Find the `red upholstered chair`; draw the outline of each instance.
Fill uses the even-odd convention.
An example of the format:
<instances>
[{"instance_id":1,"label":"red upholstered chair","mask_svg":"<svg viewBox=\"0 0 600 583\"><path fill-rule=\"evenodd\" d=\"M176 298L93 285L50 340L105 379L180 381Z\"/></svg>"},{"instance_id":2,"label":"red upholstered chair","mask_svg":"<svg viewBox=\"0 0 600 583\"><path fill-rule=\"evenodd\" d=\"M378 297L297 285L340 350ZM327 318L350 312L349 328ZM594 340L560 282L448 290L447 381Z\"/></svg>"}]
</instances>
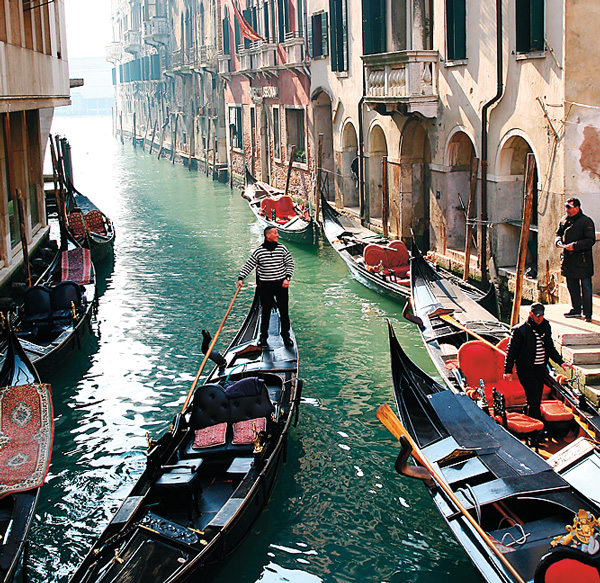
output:
<instances>
[{"instance_id":1,"label":"red upholstered chair","mask_svg":"<svg viewBox=\"0 0 600 583\"><path fill-rule=\"evenodd\" d=\"M69 227L74 237L78 238L85 238L86 234L86 229L83 217L80 211L74 211L69 214L68 221Z\"/></svg>"},{"instance_id":2,"label":"red upholstered chair","mask_svg":"<svg viewBox=\"0 0 600 583\"><path fill-rule=\"evenodd\" d=\"M479 387L480 379L484 381L488 403L493 401L492 391L494 387L505 396L507 408L525 407L526 399L524 389L518 380L511 380L507 381L503 379L504 363L505 356L488 343L478 340L465 342L458 350L458 365L465 377L467 386L475 388Z\"/></svg>"},{"instance_id":3,"label":"red upholstered chair","mask_svg":"<svg viewBox=\"0 0 600 583\"><path fill-rule=\"evenodd\" d=\"M566 407L561 401L555 400L547 400L542 401L540 409L542 418L545 422L556 425L567 424L573 420L574 418L573 412Z\"/></svg>"},{"instance_id":4,"label":"red upholstered chair","mask_svg":"<svg viewBox=\"0 0 600 583\"><path fill-rule=\"evenodd\" d=\"M392 271L395 277L399 279L406 278L409 270L409 256L407 248L402 241L394 241L386 246L375 244L370 244L366 246L363 252L363 257L367 268L371 271L379 270L380 263L383 268L383 275L390 275Z\"/></svg>"},{"instance_id":5,"label":"red upholstered chair","mask_svg":"<svg viewBox=\"0 0 600 583\"><path fill-rule=\"evenodd\" d=\"M84 215L85 224L89 231L95 233L103 235L107 235L107 232L103 216L100 210L94 209Z\"/></svg>"},{"instance_id":6,"label":"red upholstered chair","mask_svg":"<svg viewBox=\"0 0 600 583\"><path fill-rule=\"evenodd\" d=\"M277 216L288 220L295 217L297 214L294 207L293 201L291 197L287 195L282 195L277 201Z\"/></svg>"},{"instance_id":7,"label":"red upholstered chair","mask_svg":"<svg viewBox=\"0 0 600 583\"><path fill-rule=\"evenodd\" d=\"M536 446L539 433L544 427L544 423L541 421L520 413L507 412L505 398L503 394L493 389L493 401L494 419L511 433L519 437L531 438Z\"/></svg>"},{"instance_id":8,"label":"red upholstered chair","mask_svg":"<svg viewBox=\"0 0 600 583\"><path fill-rule=\"evenodd\" d=\"M261 214L265 215L270 221L273 216L273 211L277 212L277 206L276 201L270 198L266 198L261 201Z\"/></svg>"}]
</instances>

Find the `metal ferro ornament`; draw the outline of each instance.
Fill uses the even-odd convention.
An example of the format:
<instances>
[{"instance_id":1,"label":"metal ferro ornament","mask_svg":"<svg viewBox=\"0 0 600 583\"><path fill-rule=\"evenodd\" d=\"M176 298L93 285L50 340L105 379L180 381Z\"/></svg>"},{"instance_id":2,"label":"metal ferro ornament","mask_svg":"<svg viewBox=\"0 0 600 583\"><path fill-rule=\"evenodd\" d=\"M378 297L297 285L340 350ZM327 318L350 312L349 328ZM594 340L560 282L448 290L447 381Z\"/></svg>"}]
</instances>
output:
<instances>
[{"instance_id":1,"label":"metal ferro ornament","mask_svg":"<svg viewBox=\"0 0 600 583\"><path fill-rule=\"evenodd\" d=\"M571 546L591 555L596 554L600 548L600 524L593 514L583 509L578 512L573 521L573 525L568 525L565 527L568 534L555 537L551 543L551 547L564 546Z\"/></svg>"}]
</instances>

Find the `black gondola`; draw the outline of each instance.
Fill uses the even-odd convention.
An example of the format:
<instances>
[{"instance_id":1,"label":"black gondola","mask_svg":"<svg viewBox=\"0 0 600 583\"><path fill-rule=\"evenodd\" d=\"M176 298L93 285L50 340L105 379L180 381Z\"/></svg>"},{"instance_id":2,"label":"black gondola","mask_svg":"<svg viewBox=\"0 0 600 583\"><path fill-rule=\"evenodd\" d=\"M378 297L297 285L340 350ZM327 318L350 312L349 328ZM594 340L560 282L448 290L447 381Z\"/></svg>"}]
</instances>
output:
<instances>
[{"instance_id":1,"label":"black gondola","mask_svg":"<svg viewBox=\"0 0 600 583\"><path fill-rule=\"evenodd\" d=\"M600 417L584 412L575 402L567 400L577 422L565 425L543 444L532 441L529 446L511 433L464 393L456 393L440 385L415 365L402 350L389 323L389 333L394 394L401 423L419 449L417 457L425 460L438 484L444 483L450 489L427 485L433 500L455 537L486 581L501 583L584 581L598 581L600 561L600 525L595 517L600 516L599 456ZM399 473L415 474L403 464L400 460L397 465ZM398 460L405 459L407 453L401 453ZM460 509L459 505L469 513L470 519ZM473 520L480 526L474 529Z\"/></svg>"},{"instance_id":2,"label":"black gondola","mask_svg":"<svg viewBox=\"0 0 600 583\"><path fill-rule=\"evenodd\" d=\"M251 310L235 338L204 384L195 390L191 404L175 417L172 428L149 448L146 468L126 499L71 579L71 583L134 581L173 583L211 580L210 569L219 563L239 545L266 504L285 455L287 436L293 418L297 414L301 390L296 342L291 348L285 347L279 336L279 318L276 310L271 314L268 349L256 347L260 321L259 301L255 296ZM266 419L266 428L261 430L262 422Z\"/></svg>"},{"instance_id":3,"label":"black gondola","mask_svg":"<svg viewBox=\"0 0 600 583\"><path fill-rule=\"evenodd\" d=\"M269 226L276 227L282 239L295 243L304 244L314 244L315 235L314 221L308 211L295 204L290 196L284 194L284 191L257 180L246 167L246 187L241 196L247 199L250 208L263 229Z\"/></svg>"},{"instance_id":4,"label":"black gondola","mask_svg":"<svg viewBox=\"0 0 600 583\"><path fill-rule=\"evenodd\" d=\"M53 419L50 386L41 384L38 374L20 345L9 324L6 320L4 326L5 339L4 360L0 373L0 414L3 439L0 448L0 581L6 583L26 580L26 554L27 537L33 520L41 486L48 470L53 434ZM33 425L28 442L23 439L22 432ZM31 474L20 475L21 468L30 466ZM30 413L35 407L39 407L39 413ZM17 428L16 434L10 431L12 426ZM37 452L37 459L33 459L32 452Z\"/></svg>"}]
</instances>

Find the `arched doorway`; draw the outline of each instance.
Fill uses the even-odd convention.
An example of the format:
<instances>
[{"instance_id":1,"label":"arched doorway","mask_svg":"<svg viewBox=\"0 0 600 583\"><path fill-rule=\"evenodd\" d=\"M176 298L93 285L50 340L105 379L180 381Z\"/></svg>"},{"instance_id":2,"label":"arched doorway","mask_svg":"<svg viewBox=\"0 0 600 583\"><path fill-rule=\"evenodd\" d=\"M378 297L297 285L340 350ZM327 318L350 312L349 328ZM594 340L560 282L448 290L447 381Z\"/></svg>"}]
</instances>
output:
<instances>
[{"instance_id":1,"label":"arched doorway","mask_svg":"<svg viewBox=\"0 0 600 583\"><path fill-rule=\"evenodd\" d=\"M387 141L381 126L375 125L371 130L368 143L367 177L367 191L368 211L367 216L369 220L377 219L381 219L382 215L382 181L383 177L382 166L382 157L388 155Z\"/></svg>"},{"instance_id":2,"label":"arched doorway","mask_svg":"<svg viewBox=\"0 0 600 583\"><path fill-rule=\"evenodd\" d=\"M340 159L340 172L341 176L336 185L336 202L342 206L352 209L359 213L359 173L358 142L356 130L352 122L347 122L344 127L342 135L342 149Z\"/></svg>"},{"instance_id":3,"label":"arched doorway","mask_svg":"<svg viewBox=\"0 0 600 583\"><path fill-rule=\"evenodd\" d=\"M402 239L410 239L410 229L414 234L415 240L420 249L427 250L430 246L430 173L429 169L430 159L430 146L427 134L421 123L412 120L404 128L401 139L401 169L400 178L401 186L399 195L402 215Z\"/></svg>"},{"instance_id":4,"label":"arched doorway","mask_svg":"<svg viewBox=\"0 0 600 583\"><path fill-rule=\"evenodd\" d=\"M524 203L524 190L527 156L534 153L531 147L524 137L517 134L504 140L498 153L496 174L497 178L496 195L493 201L488 200L488 206L492 212L491 216L502 220L498 226L496 250L496 258L498 266L514 269L517 264ZM532 209L531 221L526 260L526 275L533 278L537 278L538 266L538 179L537 162L535 162Z\"/></svg>"},{"instance_id":5,"label":"arched doorway","mask_svg":"<svg viewBox=\"0 0 600 583\"><path fill-rule=\"evenodd\" d=\"M442 210L445 219L446 241L446 247L453 250L465 252L466 220L471 188L471 165L475 156L475 150L471 139L464 131L456 131L451 137L447 144L445 160L448 170L445 176ZM477 216L477 208L472 210L472 216ZM474 203L476 207L476 198Z\"/></svg>"},{"instance_id":6,"label":"arched doorway","mask_svg":"<svg viewBox=\"0 0 600 583\"><path fill-rule=\"evenodd\" d=\"M333 141L332 104L330 96L323 89L317 89L313 94L311 98L312 103L315 134L315 140L317 147L315 154L315 159L318 155L318 146L321 134L323 135L322 146L322 162L321 187L328 200L333 200L335 195L334 170Z\"/></svg>"}]
</instances>

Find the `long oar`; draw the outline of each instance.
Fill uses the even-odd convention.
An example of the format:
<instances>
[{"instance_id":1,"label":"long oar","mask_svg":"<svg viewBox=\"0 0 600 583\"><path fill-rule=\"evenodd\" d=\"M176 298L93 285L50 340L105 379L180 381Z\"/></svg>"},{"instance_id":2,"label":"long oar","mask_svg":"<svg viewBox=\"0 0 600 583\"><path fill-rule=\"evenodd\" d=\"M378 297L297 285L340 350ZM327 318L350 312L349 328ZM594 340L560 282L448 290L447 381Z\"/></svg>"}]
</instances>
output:
<instances>
[{"instance_id":1,"label":"long oar","mask_svg":"<svg viewBox=\"0 0 600 583\"><path fill-rule=\"evenodd\" d=\"M401 436L405 436L412 448L412 455L424 468L428 470L435 482L440 486L453 502L461 513L465 516L484 541L516 580L519 583L526 583L521 576L499 550L488 535L460 502L452 490L436 472L433 467L423 454L407 431L393 412L388 405L382 405L377 412L377 417L398 440Z\"/></svg>"},{"instance_id":2,"label":"long oar","mask_svg":"<svg viewBox=\"0 0 600 583\"><path fill-rule=\"evenodd\" d=\"M439 317L447 322L464 331L472 336L488 345L503 355L507 353L502 350L489 341L484 338L475 332L469 329L463 325L451 316L446 314Z\"/></svg>"},{"instance_id":3,"label":"long oar","mask_svg":"<svg viewBox=\"0 0 600 583\"><path fill-rule=\"evenodd\" d=\"M219 328L209 345L202 362L191 387L184 403L181 413L183 414L188 405L200 377L212 350L213 349L236 299L241 287L237 287L235 293L223 318Z\"/></svg>"}]
</instances>

